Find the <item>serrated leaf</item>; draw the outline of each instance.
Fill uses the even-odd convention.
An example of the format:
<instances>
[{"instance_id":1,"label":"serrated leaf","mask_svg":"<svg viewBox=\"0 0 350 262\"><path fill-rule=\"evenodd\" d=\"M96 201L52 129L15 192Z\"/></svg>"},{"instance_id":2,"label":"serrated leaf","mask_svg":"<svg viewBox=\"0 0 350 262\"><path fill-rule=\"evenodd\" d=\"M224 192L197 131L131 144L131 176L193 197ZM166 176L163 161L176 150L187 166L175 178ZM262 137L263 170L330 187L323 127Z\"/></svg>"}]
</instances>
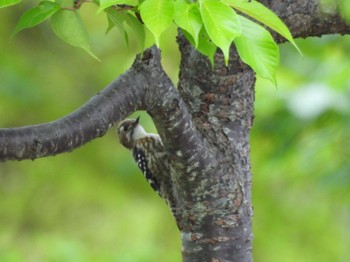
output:
<instances>
[{"instance_id":1,"label":"serrated leaf","mask_svg":"<svg viewBox=\"0 0 350 262\"><path fill-rule=\"evenodd\" d=\"M301 51L295 42L287 26L283 22L273 11L266 7L262 4L254 0L249 1L245 0L223 0L234 8L264 24L284 37L293 44L293 45L298 51L301 55Z\"/></svg>"},{"instance_id":2,"label":"serrated leaf","mask_svg":"<svg viewBox=\"0 0 350 262\"><path fill-rule=\"evenodd\" d=\"M234 41L241 59L253 69L257 74L263 78L271 80L276 86L276 73L279 62L279 50L278 46L275 42L270 33L264 28L258 24L242 16L239 16L241 23L242 28L242 32L241 36L237 37Z\"/></svg>"},{"instance_id":3,"label":"serrated leaf","mask_svg":"<svg viewBox=\"0 0 350 262\"><path fill-rule=\"evenodd\" d=\"M1 8L17 4L23 0L1 0L0 3L0 8Z\"/></svg>"},{"instance_id":4,"label":"serrated leaf","mask_svg":"<svg viewBox=\"0 0 350 262\"><path fill-rule=\"evenodd\" d=\"M140 7L140 14L143 21L146 26L153 34L155 38L156 43L159 47L159 40L161 33L167 29L171 23L174 15L174 4L172 0L145 0Z\"/></svg>"},{"instance_id":5,"label":"serrated leaf","mask_svg":"<svg viewBox=\"0 0 350 262\"><path fill-rule=\"evenodd\" d=\"M179 0L175 2L175 14L174 19L176 24L181 28L188 32L191 36L194 41L194 46L197 47L198 45L198 35L201 29L203 24L199 10L198 4L197 3L193 3L189 4L184 0Z\"/></svg>"},{"instance_id":6,"label":"serrated leaf","mask_svg":"<svg viewBox=\"0 0 350 262\"><path fill-rule=\"evenodd\" d=\"M224 55L226 64L228 63L230 46L233 40L241 34L240 22L237 15L232 8L223 3L218 1L208 0L202 0L199 2L200 6L200 11L205 28L209 36L216 46L217 46L221 49Z\"/></svg>"},{"instance_id":7,"label":"serrated leaf","mask_svg":"<svg viewBox=\"0 0 350 262\"><path fill-rule=\"evenodd\" d=\"M145 41L145 29L143 25L141 23L136 17L129 13L126 14L126 20L125 18L126 23L130 26L134 34L135 34L139 41L139 45L142 53L143 49L144 51Z\"/></svg>"},{"instance_id":8,"label":"serrated leaf","mask_svg":"<svg viewBox=\"0 0 350 262\"><path fill-rule=\"evenodd\" d=\"M24 29L32 27L42 22L48 18L60 9L60 5L56 3L48 1L43 1L39 3L39 5L26 11L20 18L20 19L16 26L12 35L13 35L19 32Z\"/></svg>"},{"instance_id":9,"label":"serrated leaf","mask_svg":"<svg viewBox=\"0 0 350 262\"><path fill-rule=\"evenodd\" d=\"M51 18L51 27L54 33L60 38L67 43L73 46L82 48L89 54L96 59L99 60L93 52L92 52L86 30L82 22L79 14L77 11L67 10L60 10L54 14Z\"/></svg>"}]
</instances>

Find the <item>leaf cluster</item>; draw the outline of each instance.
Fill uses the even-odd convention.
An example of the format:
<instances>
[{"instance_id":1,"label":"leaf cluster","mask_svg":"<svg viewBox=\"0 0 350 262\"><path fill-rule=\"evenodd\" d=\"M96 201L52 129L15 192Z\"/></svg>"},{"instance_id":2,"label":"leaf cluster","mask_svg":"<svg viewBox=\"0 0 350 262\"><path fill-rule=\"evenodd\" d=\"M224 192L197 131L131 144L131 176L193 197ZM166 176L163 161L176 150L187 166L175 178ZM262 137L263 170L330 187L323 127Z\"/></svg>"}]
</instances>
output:
<instances>
[{"instance_id":1,"label":"leaf cluster","mask_svg":"<svg viewBox=\"0 0 350 262\"><path fill-rule=\"evenodd\" d=\"M24 29L32 27L50 18L52 31L60 38L71 45L82 48L92 56L97 59L91 48L87 32L79 14L80 7L86 3L94 3L97 7L97 13L105 12L109 23L107 33L116 26L123 34L128 45L128 33L125 26L130 27L137 37L142 51L145 47L146 32L151 32L153 36L153 42L160 46L160 35L173 24L180 28L185 36L197 50L208 57L213 64L214 56L218 48L220 48L227 64L229 60L229 52L231 44L234 43L242 60L250 66L259 76L270 80L276 85L275 75L279 62L279 49L270 33L262 24L277 32L293 44L299 50L289 30L276 14L260 3L254 0L200 0L194 1L186 0L54 0L44 0L34 7L25 12L20 18L14 30L14 35ZM0 3L0 8L18 3L22 0L5 0Z\"/></svg>"}]
</instances>

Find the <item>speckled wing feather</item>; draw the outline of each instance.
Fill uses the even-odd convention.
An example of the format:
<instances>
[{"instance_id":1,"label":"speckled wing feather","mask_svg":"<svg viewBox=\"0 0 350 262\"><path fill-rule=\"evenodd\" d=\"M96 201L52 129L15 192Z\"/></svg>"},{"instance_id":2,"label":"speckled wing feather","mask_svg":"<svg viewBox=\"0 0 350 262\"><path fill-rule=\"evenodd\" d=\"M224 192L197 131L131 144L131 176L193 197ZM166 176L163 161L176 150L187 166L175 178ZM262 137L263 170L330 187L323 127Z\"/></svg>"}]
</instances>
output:
<instances>
[{"instance_id":1,"label":"speckled wing feather","mask_svg":"<svg viewBox=\"0 0 350 262\"><path fill-rule=\"evenodd\" d=\"M161 196L160 187L157 177L161 176L163 172L168 172L168 162L161 139L158 135L151 135L136 140L133 150L133 156L138 166L143 173L148 182L155 191Z\"/></svg>"}]
</instances>

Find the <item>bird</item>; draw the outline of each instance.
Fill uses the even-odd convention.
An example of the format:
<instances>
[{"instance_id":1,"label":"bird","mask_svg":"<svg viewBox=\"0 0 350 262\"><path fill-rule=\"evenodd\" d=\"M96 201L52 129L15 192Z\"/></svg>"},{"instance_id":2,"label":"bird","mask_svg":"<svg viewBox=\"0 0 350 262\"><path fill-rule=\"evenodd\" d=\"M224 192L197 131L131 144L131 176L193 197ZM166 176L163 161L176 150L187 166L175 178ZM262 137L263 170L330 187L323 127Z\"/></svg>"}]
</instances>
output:
<instances>
[{"instance_id":1,"label":"bird","mask_svg":"<svg viewBox=\"0 0 350 262\"><path fill-rule=\"evenodd\" d=\"M181 216L181 208L178 207L179 204L176 197L177 193L176 192L174 178L176 175L175 169L171 167L168 154L163 144L161 137L157 134L147 133L139 123L140 117L135 118L137 119L126 119L120 122L116 129L120 144L132 152L133 157L137 165L142 172L147 181L152 188L165 202L169 208L177 222L179 229L182 229Z\"/></svg>"},{"instance_id":2,"label":"bird","mask_svg":"<svg viewBox=\"0 0 350 262\"><path fill-rule=\"evenodd\" d=\"M139 123L140 117L135 118L137 119L126 119L120 122L116 130L121 145L132 152L133 157L138 167L142 172L147 181L153 189L157 193L164 198L162 185L160 182L161 178L167 179L163 176L170 175L165 173L169 170L169 163L166 151L164 149L163 142L158 134L147 133Z\"/></svg>"}]
</instances>

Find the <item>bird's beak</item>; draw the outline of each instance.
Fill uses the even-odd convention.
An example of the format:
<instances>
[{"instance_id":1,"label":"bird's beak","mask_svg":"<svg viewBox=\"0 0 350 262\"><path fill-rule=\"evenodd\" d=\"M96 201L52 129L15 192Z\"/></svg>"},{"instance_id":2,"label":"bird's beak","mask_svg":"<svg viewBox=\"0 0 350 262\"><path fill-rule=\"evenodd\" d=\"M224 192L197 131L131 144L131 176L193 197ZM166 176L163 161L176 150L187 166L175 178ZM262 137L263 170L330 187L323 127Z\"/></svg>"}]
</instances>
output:
<instances>
[{"instance_id":1,"label":"bird's beak","mask_svg":"<svg viewBox=\"0 0 350 262\"><path fill-rule=\"evenodd\" d=\"M135 126L139 123L140 116L139 115L136 119Z\"/></svg>"}]
</instances>

